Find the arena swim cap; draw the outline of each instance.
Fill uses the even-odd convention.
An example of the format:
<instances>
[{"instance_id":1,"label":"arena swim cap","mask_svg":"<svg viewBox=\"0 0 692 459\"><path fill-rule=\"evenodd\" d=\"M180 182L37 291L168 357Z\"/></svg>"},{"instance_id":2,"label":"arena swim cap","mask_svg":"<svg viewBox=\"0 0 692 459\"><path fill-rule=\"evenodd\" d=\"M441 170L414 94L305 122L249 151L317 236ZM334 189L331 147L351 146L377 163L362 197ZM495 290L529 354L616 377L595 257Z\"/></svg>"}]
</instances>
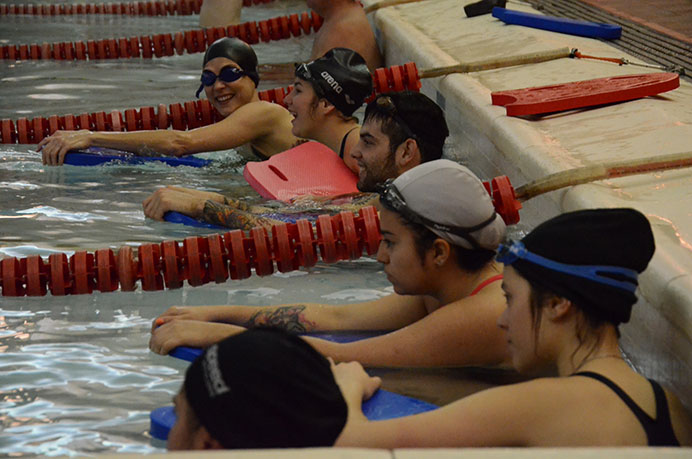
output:
<instances>
[{"instance_id":1,"label":"arena swim cap","mask_svg":"<svg viewBox=\"0 0 692 459\"><path fill-rule=\"evenodd\" d=\"M526 259L518 258L510 265L531 283L566 298L587 313L617 325L629 321L632 307L637 300L634 290L637 284L636 274L642 272L647 266L655 250L655 243L649 222L639 211L627 208L613 208L576 211L560 215L539 225L521 240L527 251L552 261L573 266L578 269L580 265L606 267L595 276L580 276L558 271ZM599 277L619 281L624 284L631 284L629 289L599 281ZM630 270L631 275L618 274ZM503 261L499 255L498 261Z\"/></svg>"},{"instance_id":2,"label":"arena swim cap","mask_svg":"<svg viewBox=\"0 0 692 459\"><path fill-rule=\"evenodd\" d=\"M257 88L260 79L257 69L258 61L255 53L251 46L239 39L231 37L224 37L213 42L207 49L204 56L203 66L213 59L219 57L224 57L236 62L247 75L252 80Z\"/></svg>"},{"instance_id":3,"label":"arena swim cap","mask_svg":"<svg viewBox=\"0 0 692 459\"><path fill-rule=\"evenodd\" d=\"M226 339L208 348L188 368L184 383L185 396L199 421L215 439L228 449L273 448L332 446L345 425L347 417L347 406L334 379L329 362L303 339L280 330L263 328L249 330Z\"/></svg>"},{"instance_id":4,"label":"arena swim cap","mask_svg":"<svg viewBox=\"0 0 692 459\"><path fill-rule=\"evenodd\" d=\"M437 235L453 244L468 249L482 249L495 250L504 237L506 226L500 215L496 213L490 197L480 179L467 168L453 161L440 159L419 165L407 171L394 180L388 180L379 191L381 204L397 212L404 218L415 223L420 223Z\"/></svg>"},{"instance_id":5,"label":"arena swim cap","mask_svg":"<svg viewBox=\"0 0 692 459\"><path fill-rule=\"evenodd\" d=\"M296 66L295 76L311 83L318 96L326 99L332 104L345 116L351 116L355 110L361 106L366 98L372 94L373 89L372 78L364 58L355 51L345 48L333 48L323 56L313 61Z\"/></svg>"}]
</instances>

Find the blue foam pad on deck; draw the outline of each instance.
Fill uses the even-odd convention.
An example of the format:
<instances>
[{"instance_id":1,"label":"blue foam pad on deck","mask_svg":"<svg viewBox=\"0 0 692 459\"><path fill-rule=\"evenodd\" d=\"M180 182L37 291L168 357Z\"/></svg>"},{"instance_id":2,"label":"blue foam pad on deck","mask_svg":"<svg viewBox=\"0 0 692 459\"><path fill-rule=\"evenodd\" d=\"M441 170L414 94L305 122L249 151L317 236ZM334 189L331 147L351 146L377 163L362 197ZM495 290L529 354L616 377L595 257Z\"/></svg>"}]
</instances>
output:
<instances>
[{"instance_id":1,"label":"blue foam pad on deck","mask_svg":"<svg viewBox=\"0 0 692 459\"><path fill-rule=\"evenodd\" d=\"M438 406L420 400L387 391L380 389L368 400L364 402L362 408L365 415L369 420L383 420L412 415L433 410ZM170 431L176 421L176 415L172 406L168 406L154 409L150 414L150 434L155 438L162 440L167 440Z\"/></svg>"},{"instance_id":2,"label":"blue foam pad on deck","mask_svg":"<svg viewBox=\"0 0 692 459\"><path fill-rule=\"evenodd\" d=\"M129 164L141 164L154 161L161 162L174 167L180 166L199 167L203 167L211 164L212 160L203 159L190 156L184 157L161 156L157 157L140 156L133 153L124 151L98 147L90 147L83 150L72 150L67 153L65 157L64 164L79 166L93 166L102 165L113 162Z\"/></svg>"},{"instance_id":3,"label":"blue foam pad on deck","mask_svg":"<svg viewBox=\"0 0 692 459\"><path fill-rule=\"evenodd\" d=\"M611 40L620 38L622 32L622 28L616 25L569 19L522 12L507 9L499 7L495 7L492 11L492 16L499 19L507 24L519 25L562 33L587 37L609 39Z\"/></svg>"}]
</instances>

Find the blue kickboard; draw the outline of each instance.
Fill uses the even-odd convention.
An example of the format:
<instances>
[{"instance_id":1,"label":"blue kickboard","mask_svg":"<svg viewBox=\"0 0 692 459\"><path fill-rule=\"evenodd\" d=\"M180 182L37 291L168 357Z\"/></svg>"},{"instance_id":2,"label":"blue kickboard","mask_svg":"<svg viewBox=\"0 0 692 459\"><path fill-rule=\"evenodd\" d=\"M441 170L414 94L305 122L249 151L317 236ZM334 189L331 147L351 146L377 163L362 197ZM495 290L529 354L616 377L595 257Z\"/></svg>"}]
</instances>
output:
<instances>
[{"instance_id":1,"label":"blue kickboard","mask_svg":"<svg viewBox=\"0 0 692 459\"><path fill-rule=\"evenodd\" d=\"M434 410L437 406L420 400L387 391L380 389L368 400L364 402L362 406L363 412L370 421L390 419L412 415ZM154 438L166 441L170 431L176 421L175 409L171 406L166 406L151 411L150 416L150 433Z\"/></svg>"},{"instance_id":2,"label":"blue kickboard","mask_svg":"<svg viewBox=\"0 0 692 459\"><path fill-rule=\"evenodd\" d=\"M213 161L205 159L193 157L178 157L164 156L156 157L140 156L130 152L98 147L90 147L83 150L72 150L67 153L65 157L64 164L79 166L95 166L115 162L130 164L140 164L154 161L161 162L174 167L180 166L199 167L208 166Z\"/></svg>"},{"instance_id":3,"label":"blue kickboard","mask_svg":"<svg viewBox=\"0 0 692 459\"><path fill-rule=\"evenodd\" d=\"M224 230L228 231L232 229L222 226L216 225L202 221L174 211L170 211L165 213L163 217L166 222L181 224L188 226ZM316 215L297 214L266 213L268 214L259 214L256 216L261 217L268 218L286 223L295 223L300 219L307 219L312 221L316 220Z\"/></svg>"},{"instance_id":4,"label":"blue kickboard","mask_svg":"<svg viewBox=\"0 0 692 459\"><path fill-rule=\"evenodd\" d=\"M499 7L495 7L492 11L492 16L499 19L507 24L519 25L562 33L594 38L599 38L611 40L620 38L622 32L622 28L616 25L590 22L522 12L507 9Z\"/></svg>"},{"instance_id":5,"label":"blue kickboard","mask_svg":"<svg viewBox=\"0 0 692 459\"><path fill-rule=\"evenodd\" d=\"M163 217L166 222L182 224L188 226L205 228L225 230L231 230L225 227L208 223L205 222L174 211L170 211L165 213Z\"/></svg>"},{"instance_id":6,"label":"blue kickboard","mask_svg":"<svg viewBox=\"0 0 692 459\"><path fill-rule=\"evenodd\" d=\"M356 341L381 335L388 332L380 331L356 331L354 332L317 332L305 334L308 336L327 340L340 343L346 343ZM183 346L179 346L169 353L170 356L183 360L192 362L202 353L203 349L199 348Z\"/></svg>"}]
</instances>

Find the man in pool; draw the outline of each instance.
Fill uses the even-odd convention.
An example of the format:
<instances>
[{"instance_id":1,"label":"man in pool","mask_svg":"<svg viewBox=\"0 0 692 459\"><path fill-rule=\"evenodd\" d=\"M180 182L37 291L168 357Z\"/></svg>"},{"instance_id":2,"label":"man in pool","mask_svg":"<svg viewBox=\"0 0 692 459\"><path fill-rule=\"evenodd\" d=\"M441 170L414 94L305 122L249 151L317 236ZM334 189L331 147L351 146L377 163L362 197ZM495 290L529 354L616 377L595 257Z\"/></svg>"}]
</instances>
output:
<instances>
[{"instance_id":1,"label":"man in pool","mask_svg":"<svg viewBox=\"0 0 692 459\"><path fill-rule=\"evenodd\" d=\"M182 156L195 153L229 149L247 145L254 155L264 159L295 146L299 141L291 132L291 114L280 105L260 100L257 90L259 75L257 71L257 58L252 48L241 40L227 37L218 40L211 44L204 55L201 81L197 96L204 90L209 102L224 119L214 124L186 131L176 130L158 130L127 132L93 132L88 130L70 131L58 131L39 142L37 150L42 152L43 163L47 165L63 165L65 154L70 150L87 148L91 146L131 151L141 155L159 155Z\"/></svg>"},{"instance_id":2,"label":"man in pool","mask_svg":"<svg viewBox=\"0 0 692 459\"><path fill-rule=\"evenodd\" d=\"M354 0L307 0L307 6L324 18L324 22L315 36L310 58L315 59L323 55L329 50L335 47L345 47L355 50L364 57L371 71L383 66L383 59L378 47L372 30L361 5Z\"/></svg>"},{"instance_id":3,"label":"man in pool","mask_svg":"<svg viewBox=\"0 0 692 459\"><path fill-rule=\"evenodd\" d=\"M270 227L281 220L270 217L280 213L288 219L295 214L297 218L319 213L337 213L343 210L355 210L366 205L373 205L377 196L374 192L377 184L396 177L418 165L442 157L444 141L449 133L443 112L431 99L420 93L406 91L380 95L367 106L358 141L350 153L359 168L358 189L363 193L345 198L340 196L321 201L310 196L296 198L292 204L278 208L247 204L241 201L227 199L222 194L171 187L158 190L145 203L145 214L151 218L162 219L166 211L174 210L196 218L201 218L207 222L231 228L248 229L260 225Z\"/></svg>"},{"instance_id":4,"label":"man in pool","mask_svg":"<svg viewBox=\"0 0 692 459\"><path fill-rule=\"evenodd\" d=\"M190 365L179 393L174 398L177 421L169 433L168 450L279 448L331 447L346 424L347 407L327 360L302 339L274 329L250 330L229 338L210 347Z\"/></svg>"}]
</instances>

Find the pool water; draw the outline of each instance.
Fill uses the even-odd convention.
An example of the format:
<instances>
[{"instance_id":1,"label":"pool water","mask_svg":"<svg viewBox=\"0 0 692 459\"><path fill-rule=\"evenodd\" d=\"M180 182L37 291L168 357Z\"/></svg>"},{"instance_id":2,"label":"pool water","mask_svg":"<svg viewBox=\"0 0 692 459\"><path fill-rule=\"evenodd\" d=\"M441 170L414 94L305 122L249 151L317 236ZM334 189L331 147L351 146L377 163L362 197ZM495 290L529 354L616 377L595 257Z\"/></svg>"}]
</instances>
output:
<instances>
[{"instance_id":1,"label":"pool water","mask_svg":"<svg viewBox=\"0 0 692 459\"><path fill-rule=\"evenodd\" d=\"M145 453L159 451L166 446L147 437L149 411L168 403L179 388L187 363L148 351L150 321L173 305L228 304L263 304L299 301L335 303L373 299L392 292L378 263L368 257L353 263L319 264L312 269L191 288L157 292L99 293L81 296L0 298L0 455L25 456L68 455L108 452ZM141 203L156 187L172 184L220 192L228 196L256 197L240 174L243 161L235 151L209 153L215 164L207 168L174 168L158 164L93 167L44 167L33 145L0 145L0 258L97 249L183 238L214 231L144 219ZM192 100L197 87L201 53L150 60L0 62L0 119L71 114L152 106ZM160 18L94 15L54 17L0 16L0 40L1 44L85 40L197 29L197 16ZM304 59L310 54L311 38L305 37L254 46L261 63ZM306 10L304 2L297 0L282 1L244 9L242 21L257 20ZM282 85L271 81L262 83L260 90Z\"/></svg>"}]
</instances>

